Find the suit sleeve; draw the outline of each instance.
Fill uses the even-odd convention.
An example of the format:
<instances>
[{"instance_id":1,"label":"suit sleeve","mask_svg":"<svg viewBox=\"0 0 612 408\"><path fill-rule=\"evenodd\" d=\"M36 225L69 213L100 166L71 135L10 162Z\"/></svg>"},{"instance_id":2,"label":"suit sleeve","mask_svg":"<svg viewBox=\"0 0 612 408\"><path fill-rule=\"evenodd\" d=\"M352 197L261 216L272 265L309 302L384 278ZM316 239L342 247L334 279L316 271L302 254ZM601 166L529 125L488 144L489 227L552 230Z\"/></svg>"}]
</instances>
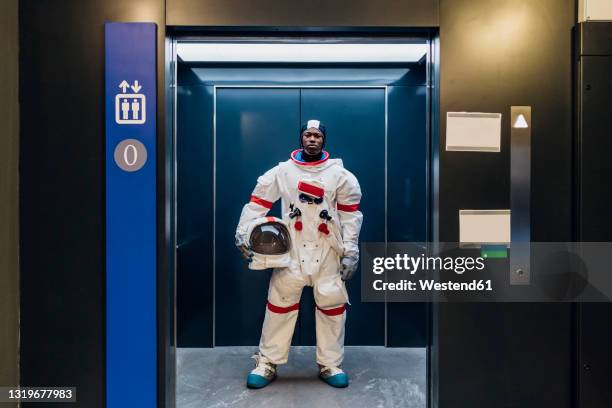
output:
<instances>
[{"instance_id":1,"label":"suit sleeve","mask_svg":"<svg viewBox=\"0 0 612 408\"><path fill-rule=\"evenodd\" d=\"M257 179L257 183L253 191L249 202L244 205L236 231L235 239L237 245L246 244L248 241L247 233L250 223L257 218L264 217L272 207L274 203L280 198L280 192L277 179L278 169L278 165L268 171Z\"/></svg>"},{"instance_id":2,"label":"suit sleeve","mask_svg":"<svg viewBox=\"0 0 612 408\"><path fill-rule=\"evenodd\" d=\"M363 218L362 212L358 210L362 194L359 184L355 176L351 173L346 171L339 181L337 193L337 208L342 234L344 249L344 256L352 257L358 259L359 257L359 236Z\"/></svg>"}]
</instances>

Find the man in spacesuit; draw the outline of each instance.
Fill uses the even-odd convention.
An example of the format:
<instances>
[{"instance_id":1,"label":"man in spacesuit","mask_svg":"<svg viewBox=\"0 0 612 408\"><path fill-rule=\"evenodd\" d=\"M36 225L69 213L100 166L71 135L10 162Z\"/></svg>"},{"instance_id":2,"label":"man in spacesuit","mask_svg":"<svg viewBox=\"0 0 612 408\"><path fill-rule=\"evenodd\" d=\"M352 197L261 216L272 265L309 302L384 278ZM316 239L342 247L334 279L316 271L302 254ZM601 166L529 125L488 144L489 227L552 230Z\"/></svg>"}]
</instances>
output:
<instances>
[{"instance_id":1,"label":"man in spacesuit","mask_svg":"<svg viewBox=\"0 0 612 408\"><path fill-rule=\"evenodd\" d=\"M249 260L251 269L274 267L269 287L266 310L258 352L255 356L256 366L247 377L247 387L262 388L276 378L276 365L286 363L299 308L301 293L304 286L312 286L316 305L316 356L319 367L319 377L329 385L340 388L348 386L348 378L341 368L344 352L344 338L346 315L346 305L349 301L344 281L350 279L357 269L359 257L358 239L363 217L358 209L361 196L360 186L355 176L344 168L340 159L331 159L324 149L327 128L317 120L309 120L301 129L300 148L292 152L289 160L282 162L259 177L249 203L244 206L236 232L236 244L245 258ZM278 198L282 199L282 220L265 216ZM266 252L261 247L271 250L267 257L258 252ZM286 234L291 243L284 243Z\"/></svg>"}]
</instances>

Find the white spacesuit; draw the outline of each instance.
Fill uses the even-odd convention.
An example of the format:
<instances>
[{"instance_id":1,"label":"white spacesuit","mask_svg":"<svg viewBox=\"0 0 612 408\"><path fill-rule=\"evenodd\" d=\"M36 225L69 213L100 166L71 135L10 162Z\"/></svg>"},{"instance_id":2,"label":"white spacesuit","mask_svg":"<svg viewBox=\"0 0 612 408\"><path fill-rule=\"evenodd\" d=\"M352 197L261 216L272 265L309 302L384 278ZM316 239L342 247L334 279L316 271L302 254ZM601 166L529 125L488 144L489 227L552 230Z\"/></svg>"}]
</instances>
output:
<instances>
[{"instance_id":1,"label":"white spacesuit","mask_svg":"<svg viewBox=\"0 0 612 408\"><path fill-rule=\"evenodd\" d=\"M247 245L249 227L253 221L265 216L276 200L282 199L282 218L288 228L291 238L291 261L288 267L274 269L269 286L266 311L259 348L258 363L263 360L275 369L276 365L286 363L297 317L301 293L304 286L312 286L316 305L316 358L319 365L330 369L332 374L340 372L344 351L344 329L346 317L345 305L349 301L344 281L357 267L359 256L358 240L362 221L362 214L358 209L361 196L360 186L355 176L344 168L340 159L329 159L329 154L323 150L321 159L315 162L300 161L301 150L294 150L289 160L282 162L258 178L250 202L244 206L236 233L237 245Z\"/></svg>"}]
</instances>

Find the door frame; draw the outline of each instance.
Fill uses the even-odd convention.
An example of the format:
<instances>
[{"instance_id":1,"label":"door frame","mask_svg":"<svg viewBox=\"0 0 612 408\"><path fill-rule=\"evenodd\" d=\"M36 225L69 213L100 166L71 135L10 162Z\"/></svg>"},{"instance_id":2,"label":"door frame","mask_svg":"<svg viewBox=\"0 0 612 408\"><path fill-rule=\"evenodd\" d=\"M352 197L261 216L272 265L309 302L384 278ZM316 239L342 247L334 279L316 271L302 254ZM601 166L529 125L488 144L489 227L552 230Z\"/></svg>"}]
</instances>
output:
<instances>
[{"instance_id":1,"label":"door frame","mask_svg":"<svg viewBox=\"0 0 612 408\"><path fill-rule=\"evenodd\" d=\"M173 351L169 354L174 357L177 343L176 315L177 231L177 196L176 192L177 178L176 154L177 90L177 42L182 41L212 40L221 38L250 39L273 42L295 36L306 41L320 37L341 39L351 35L351 39L373 39L390 36L397 38L418 38L427 40L428 48L426 59L426 96L427 170L426 241L435 243L439 241L439 160L441 144L440 119L440 37L438 28L419 29L409 28L313 28L309 27L291 28L250 27L241 29L233 27L202 28L202 35L194 35L193 27L187 31L167 27L164 68L166 74L164 95L166 102L167 119L165 125L165 140L160 142L165 147L158 165L164 167L159 173L169 175L162 182L161 190L170 191L169 200L159 205L165 205L165 212L158 222L164 232L158 234L158 248L166 248L171 252L165 254L170 261L171 271L166 271L162 263L158 263L158 286L167 290L159 290L159 295L165 297L164 301L158 300L158 311L171 307L169 327L162 323L158 323L158 355L166 355L166 348ZM427 303L427 361L426 365L427 407L434 407L438 400L438 374L434 367L438 367L437 340L439 334L437 328L437 305ZM165 374L167 364L158 361L158 382L162 388L173 390L161 393L175 396L176 374L176 357L170 376ZM385 158L387 158L388 102L388 91L383 84L372 88L385 88ZM214 85L214 130L213 143L216 144L216 85ZM215 339L215 297L213 289L213 348ZM328 88L365 88L369 86L335 86ZM213 286L215 282L214 241L213 237ZM248 85L219 85L219 87L248 87ZM387 164L385 160L385 191L387 187ZM387 236L387 215L385 210L385 239ZM279 88L283 86L263 86L256 87ZM385 344L387 341L387 327L385 323ZM216 204L216 198L213 192L213 209ZM387 318L387 303L385 303L385 321ZM327 86L311 86L315 88L324 88ZM387 209L387 197L385 197L385 209ZM286 86L305 88L309 86ZM216 160L216 145L213 154ZM216 168L216 161L213 166L213 173ZM158 321L163 314L159 312ZM216 173L213 178L216 185Z\"/></svg>"}]
</instances>

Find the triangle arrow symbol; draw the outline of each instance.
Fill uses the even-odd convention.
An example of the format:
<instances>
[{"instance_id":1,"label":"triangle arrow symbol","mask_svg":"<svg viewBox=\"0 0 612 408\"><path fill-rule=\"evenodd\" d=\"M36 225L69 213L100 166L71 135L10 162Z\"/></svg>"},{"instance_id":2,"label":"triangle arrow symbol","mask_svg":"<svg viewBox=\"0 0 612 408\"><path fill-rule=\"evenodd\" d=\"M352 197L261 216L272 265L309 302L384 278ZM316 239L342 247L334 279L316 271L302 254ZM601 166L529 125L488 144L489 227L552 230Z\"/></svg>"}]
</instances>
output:
<instances>
[{"instance_id":1,"label":"triangle arrow symbol","mask_svg":"<svg viewBox=\"0 0 612 408\"><path fill-rule=\"evenodd\" d=\"M513 123L513 128L527 128L529 127L525 118L523 114L519 114L515 120L514 125Z\"/></svg>"}]
</instances>

